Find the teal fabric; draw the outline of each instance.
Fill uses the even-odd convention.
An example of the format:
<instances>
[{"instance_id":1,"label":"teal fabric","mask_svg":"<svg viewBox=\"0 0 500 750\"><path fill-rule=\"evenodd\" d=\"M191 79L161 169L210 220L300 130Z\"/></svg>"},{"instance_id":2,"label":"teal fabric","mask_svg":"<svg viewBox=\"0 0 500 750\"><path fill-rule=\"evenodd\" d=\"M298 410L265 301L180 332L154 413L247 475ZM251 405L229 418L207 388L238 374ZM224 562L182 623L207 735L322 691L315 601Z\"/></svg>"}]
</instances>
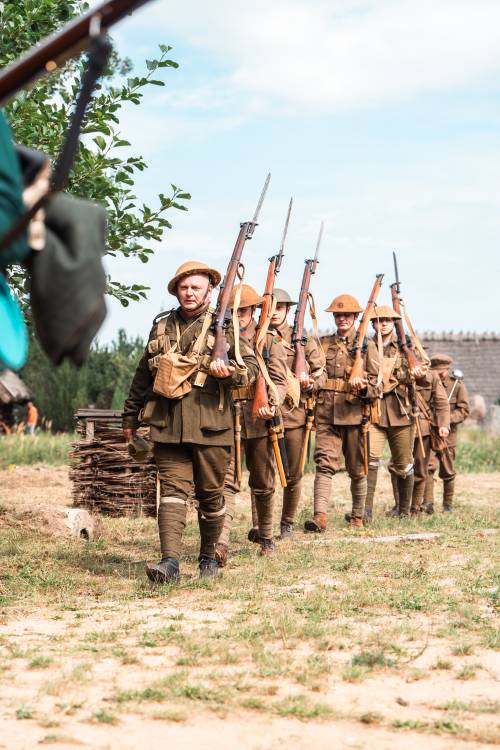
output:
<instances>
[{"instance_id":1,"label":"teal fabric","mask_svg":"<svg viewBox=\"0 0 500 750\"><path fill-rule=\"evenodd\" d=\"M22 198L22 181L19 161L13 145L10 129L2 112L0 110L0 236L4 235L11 227L14 222L24 214L25 210ZM8 250L0 253L0 268L4 268L11 263L21 262L29 252L25 234L20 236Z\"/></svg>"},{"instance_id":2,"label":"teal fabric","mask_svg":"<svg viewBox=\"0 0 500 750\"><path fill-rule=\"evenodd\" d=\"M26 327L19 307L2 274L0 272L0 369L9 368L15 370L20 369L25 363L28 351L28 340Z\"/></svg>"}]
</instances>

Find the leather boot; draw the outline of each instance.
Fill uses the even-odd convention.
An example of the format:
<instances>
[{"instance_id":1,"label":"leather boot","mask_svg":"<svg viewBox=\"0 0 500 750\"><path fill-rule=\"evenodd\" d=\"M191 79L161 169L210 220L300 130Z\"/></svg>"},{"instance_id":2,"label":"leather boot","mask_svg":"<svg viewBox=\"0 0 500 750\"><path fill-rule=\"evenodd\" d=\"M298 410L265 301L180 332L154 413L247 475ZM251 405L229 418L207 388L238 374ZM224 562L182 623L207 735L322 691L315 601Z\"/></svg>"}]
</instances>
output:
<instances>
[{"instance_id":1,"label":"leather boot","mask_svg":"<svg viewBox=\"0 0 500 750\"><path fill-rule=\"evenodd\" d=\"M351 517L350 519L349 526L352 528L362 528L364 527L364 523L362 518L355 517Z\"/></svg>"},{"instance_id":2,"label":"leather boot","mask_svg":"<svg viewBox=\"0 0 500 750\"><path fill-rule=\"evenodd\" d=\"M204 555L199 555L199 578L212 578L216 577L219 573L219 566L217 561L215 558Z\"/></svg>"},{"instance_id":3,"label":"leather boot","mask_svg":"<svg viewBox=\"0 0 500 750\"><path fill-rule=\"evenodd\" d=\"M409 516L411 502L414 482L414 476L413 473L404 478L400 477L397 477L399 498L399 516L400 518Z\"/></svg>"},{"instance_id":4,"label":"leather boot","mask_svg":"<svg viewBox=\"0 0 500 750\"><path fill-rule=\"evenodd\" d=\"M292 540L294 535L293 532L293 524L289 523L285 523L281 522L280 527L280 535L279 539L282 541L287 541Z\"/></svg>"},{"instance_id":5,"label":"leather boot","mask_svg":"<svg viewBox=\"0 0 500 750\"><path fill-rule=\"evenodd\" d=\"M224 567L227 565L228 553L228 546L221 542L217 542L215 549L215 558L219 567Z\"/></svg>"},{"instance_id":6,"label":"leather boot","mask_svg":"<svg viewBox=\"0 0 500 750\"><path fill-rule=\"evenodd\" d=\"M274 556L276 552L276 547L273 539L261 539L259 552L261 556L270 557Z\"/></svg>"},{"instance_id":7,"label":"leather boot","mask_svg":"<svg viewBox=\"0 0 500 750\"><path fill-rule=\"evenodd\" d=\"M367 489L365 501L365 514L369 515L371 520L373 515L374 497L377 483L378 473L378 464L376 465L369 465L369 468L367 478Z\"/></svg>"},{"instance_id":8,"label":"leather boot","mask_svg":"<svg viewBox=\"0 0 500 750\"><path fill-rule=\"evenodd\" d=\"M455 482L455 478L453 478L444 480L443 485L443 512L452 512L452 508L454 495Z\"/></svg>"},{"instance_id":9,"label":"leather boot","mask_svg":"<svg viewBox=\"0 0 500 750\"><path fill-rule=\"evenodd\" d=\"M174 583L180 580L179 564L177 559L168 557L163 559L157 564L146 564L146 572L149 579L155 583Z\"/></svg>"},{"instance_id":10,"label":"leather boot","mask_svg":"<svg viewBox=\"0 0 500 750\"><path fill-rule=\"evenodd\" d=\"M312 519L305 520L304 529L307 532L323 533L326 531L327 523L327 513L315 513Z\"/></svg>"},{"instance_id":11,"label":"leather boot","mask_svg":"<svg viewBox=\"0 0 500 750\"><path fill-rule=\"evenodd\" d=\"M316 472L314 483L314 514L312 520L306 520L304 527L304 531L319 532L324 532L326 529L327 516L326 515L329 503L331 490L331 484L332 478L330 474L320 472Z\"/></svg>"}]
</instances>

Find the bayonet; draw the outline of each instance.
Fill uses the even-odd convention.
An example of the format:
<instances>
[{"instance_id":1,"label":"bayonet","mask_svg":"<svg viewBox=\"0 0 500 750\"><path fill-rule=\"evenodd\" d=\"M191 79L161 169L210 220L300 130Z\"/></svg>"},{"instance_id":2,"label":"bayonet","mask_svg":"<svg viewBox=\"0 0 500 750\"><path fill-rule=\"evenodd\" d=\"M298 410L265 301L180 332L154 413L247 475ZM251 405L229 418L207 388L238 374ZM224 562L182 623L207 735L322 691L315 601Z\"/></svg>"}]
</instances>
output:
<instances>
[{"instance_id":1,"label":"bayonet","mask_svg":"<svg viewBox=\"0 0 500 750\"><path fill-rule=\"evenodd\" d=\"M396 253L393 250L393 259L395 275L395 281L394 283L397 290L398 294L400 293L400 283L398 269Z\"/></svg>"},{"instance_id":2,"label":"bayonet","mask_svg":"<svg viewBox=\"0 0 500 750\"><path fill-rule=\"evenodd\" d=\"M253 219L250 223L255 226L258 222L258 218L262 205L264 201L271 177L271 173L268 173L267 177L258 202Z\"/></svg>"},{"instance_id":3,"label":"bayonet","mask_svg":"<svg viewBox=\"0 0 500 750\"><path fill-rule=\"evenodd\" d=\"M311 273L315 273L318 262L319 249L321 244L324 226L324 221L321 221L321 223L317 241L315 255L311 265Z\"/></svg>"},{"instance_id":4,"label":"bayonet","mask_svg":"<svg viewBox=\"0 0 500 750\"><path fill-rule=\"evenodd\" d=\"M289 222L293 203L293 197L291 197L289 205L288 210L284 227L279 251L276 259L274 271L277 273L280 271L282 261L284 254L284 248L287 235Z\"/></svg>"}]
</instances>

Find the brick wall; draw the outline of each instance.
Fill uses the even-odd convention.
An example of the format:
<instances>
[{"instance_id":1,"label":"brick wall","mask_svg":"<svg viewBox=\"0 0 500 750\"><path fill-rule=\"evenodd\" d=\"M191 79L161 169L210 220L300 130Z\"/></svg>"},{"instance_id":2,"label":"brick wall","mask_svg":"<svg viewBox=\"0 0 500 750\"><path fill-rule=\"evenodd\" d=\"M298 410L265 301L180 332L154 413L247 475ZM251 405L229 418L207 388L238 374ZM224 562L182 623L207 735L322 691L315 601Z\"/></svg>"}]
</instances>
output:
<instances>
[{"instance_id":1,"label":"brick wall","mask_svg":"<svg viewBox=\"0 0 500 750\"><path fill-rule=\"evenodd\" d=\"M470 394L480 393L485 399L487 405L494 404L500 397L500 334L450 333L433 333L425 332L419 335L430 356L437 353L447 353L454 359L454 366L464 371L464 382Z\"/></svg>"}]
</instances>

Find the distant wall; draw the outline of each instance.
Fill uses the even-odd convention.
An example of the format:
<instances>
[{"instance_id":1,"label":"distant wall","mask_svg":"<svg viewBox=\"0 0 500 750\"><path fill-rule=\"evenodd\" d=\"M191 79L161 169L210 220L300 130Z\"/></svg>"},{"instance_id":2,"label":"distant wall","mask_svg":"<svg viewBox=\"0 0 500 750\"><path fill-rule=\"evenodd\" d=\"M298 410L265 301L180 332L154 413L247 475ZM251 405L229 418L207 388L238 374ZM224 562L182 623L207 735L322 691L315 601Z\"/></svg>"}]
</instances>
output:
<instances>
[{"instance_id":1,"label":"distant wall","mask_svg":"<svg viewBox=\"0 0 500 750\"><path fill-rule=\"evenodd\" d=\"M488 406L495 403L500 397L500 334L486 333L479 334L473 333L438 333L424 332L419 335L430 356L437 353L446 353L454 359L454 366L464 371L464 382L470 394L478 393L483 396Z\"/></svg>"}]
</instances>

